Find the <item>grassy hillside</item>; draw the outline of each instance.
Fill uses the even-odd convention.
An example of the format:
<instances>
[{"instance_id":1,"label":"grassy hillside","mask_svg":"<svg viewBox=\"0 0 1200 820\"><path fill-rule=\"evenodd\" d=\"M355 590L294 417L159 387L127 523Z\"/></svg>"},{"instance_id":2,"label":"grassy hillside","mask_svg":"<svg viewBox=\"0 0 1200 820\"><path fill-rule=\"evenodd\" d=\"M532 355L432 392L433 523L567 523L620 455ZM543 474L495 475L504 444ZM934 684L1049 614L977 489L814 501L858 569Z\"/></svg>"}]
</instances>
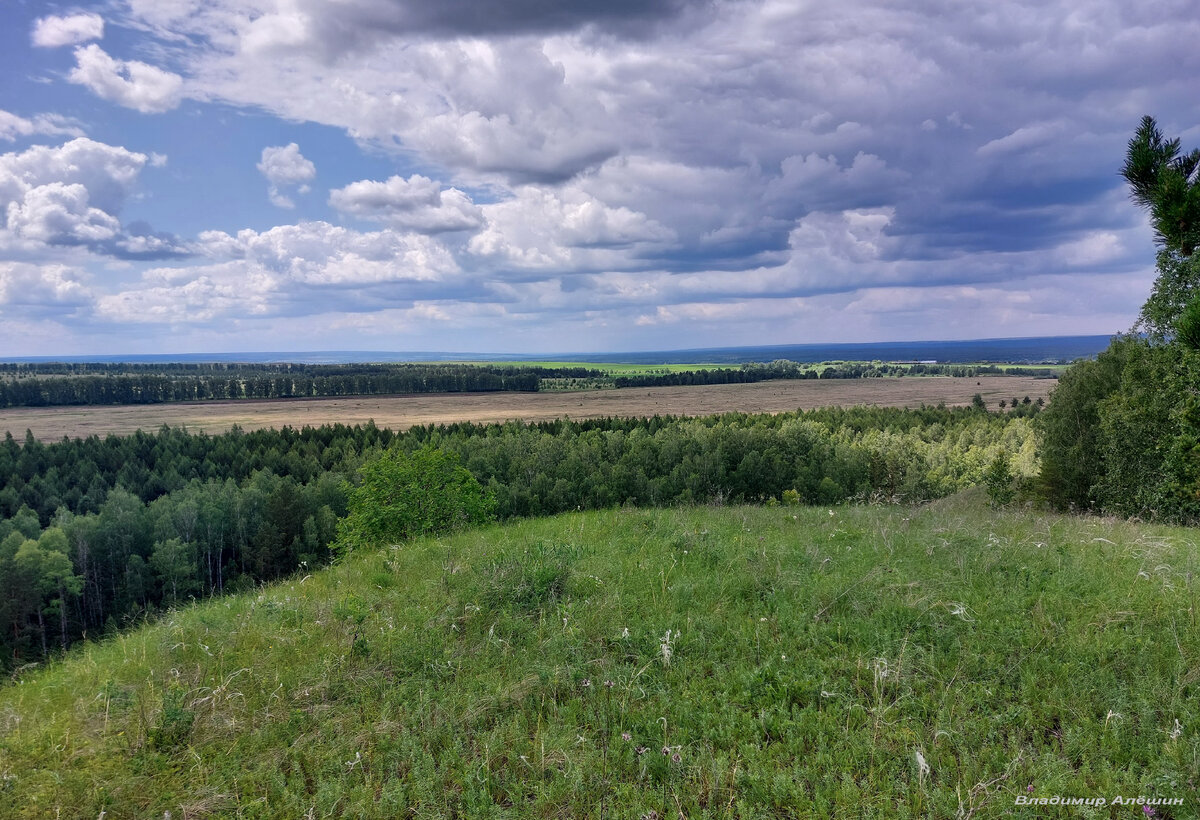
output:
<instances>
[{"instance_id":1,"label":"grassy hillside","mask_svg":"<svg viewBox=\"0 0 1200 820\"><path fill-rule=\"evenodd\" d=\"M900 817L1087 816L1090 810L1013 807L1018 796L1183 797L1184 806L1158 807L1156 817L1195 817L1200 779L1200 660L1194 531L986 510L980 501L961 497L918 508L737 507L571 514L353 555L332 569L171 613L162 622L75 652L49 669L27 669L0 691L0 817L289 817ZM1140 807L1109 807L1091 816L1143 817Z\"/></svg>"}]
</instances>

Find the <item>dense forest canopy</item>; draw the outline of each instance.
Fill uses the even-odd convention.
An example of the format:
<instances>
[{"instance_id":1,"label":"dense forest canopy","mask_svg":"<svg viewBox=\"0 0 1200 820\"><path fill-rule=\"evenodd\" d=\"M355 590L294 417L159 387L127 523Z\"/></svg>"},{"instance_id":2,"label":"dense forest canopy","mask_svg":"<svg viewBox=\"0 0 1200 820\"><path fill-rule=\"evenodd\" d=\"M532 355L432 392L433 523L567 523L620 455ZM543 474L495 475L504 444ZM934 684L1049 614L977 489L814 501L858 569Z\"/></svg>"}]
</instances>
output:
<instances>
[{"instance_id":1,"label":"dense forest canopy","mask_svg":"<svg viewBox=\"0 0 1200 820\"><path fill-rule=\"evenodd\" d=\"M196 435L173 429L122 437L92 437L49 444L6 436L0 450L0 665L15 664L189 599L247 587L324 561L364 477L422 474L381 470L378 461L431 448L451 459L486 493L486 513L504 519L627 504L649 506L732 501L835 504L850 499L918 500L939 497L981 482L998 459L1011 476L1031 476L1036 467L1032 402L1001 415L977 408L908 410L865 408L764 415L731 414L694 419L666 417L494 425L459 424L418 427L400 434L368 424ZM476 521L475 511L450 515Z\"/></svg>"}]
</instances>

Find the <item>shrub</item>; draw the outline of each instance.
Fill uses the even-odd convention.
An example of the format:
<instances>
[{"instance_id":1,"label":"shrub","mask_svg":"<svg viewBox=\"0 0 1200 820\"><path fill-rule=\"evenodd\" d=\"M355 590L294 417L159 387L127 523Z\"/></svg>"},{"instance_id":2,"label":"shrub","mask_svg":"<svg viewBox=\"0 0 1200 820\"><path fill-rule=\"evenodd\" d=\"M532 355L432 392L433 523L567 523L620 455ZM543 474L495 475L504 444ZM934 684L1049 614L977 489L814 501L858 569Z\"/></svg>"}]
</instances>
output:
<instances>
[{"instance_id":1,"label":"shrub","mask_svg":"<svg viewBox=\"0 0 1200 820\"><path fill-rule=\"evenodd\" d=\"M149 728L147 735L151 747L159 751L169 752L178 749L186 744L191 735L196 714L185 706L185 692L176 688L170 688L164 694L163 709L154 725Z\"/></svg>"},{"instance_id":2,"label":"shrub","mask_svg":"<svg viewBox=\"0 0 1200 820\"><path fill-rule=\"evenodd\" d=\"M333 547L338 550L398 543L414 537L452 531L488 522L494 518L494 500L459 462L457 455L426 446L410 454L399 450L387 451L360 468L361 483L350 491L348 515L338 524L338 538Z\"/></svg>"},{"instance_id":3,"label":"shrub","mask_svg":"<svg viewBox=\"0 0 1200 820\"><path fill-rule=\"evenodd\" d=\"M1008 506L1014 501L1015 495L1014 477L1009 466L1008 459L1002 454L998 454L991 463L985 473L984 479L988 494L993 506L1000 507Z\"/></svg>"}]
</instances>

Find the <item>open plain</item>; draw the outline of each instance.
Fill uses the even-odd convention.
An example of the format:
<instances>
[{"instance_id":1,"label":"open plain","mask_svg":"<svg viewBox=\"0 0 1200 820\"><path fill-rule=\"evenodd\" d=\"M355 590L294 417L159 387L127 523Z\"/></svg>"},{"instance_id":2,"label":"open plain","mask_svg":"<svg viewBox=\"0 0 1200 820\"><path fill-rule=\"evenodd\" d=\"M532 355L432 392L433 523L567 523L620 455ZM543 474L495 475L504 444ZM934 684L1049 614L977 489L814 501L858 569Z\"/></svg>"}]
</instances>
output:
<instances>
[{"instance_id":1,"label":"open plain","mask_svg":"<svg viewBox=\"0 0 1200 820\"><path fill-rule=\"evenodd\" d=\"M418 425L465 421L484 423L512 420L543 421L566 417L577 420L604 417L667 415L694 416L728 412L773 413L834 406L874 405L904 407L935 405L960 406L970 404L974 393L980 393L993 411L1001 400L1047 398L1057 380L1017 376L984 376L969 379L937 376L871 379L774 381L749 384L666 387L543 393L453 393L308 399L251 400L140 405L0 409L0 429L21 438L28 429L40 441L155 430L164 425L184 427L193 432L221 433L236 425L246 430L340 423L352 425L374 420L377 425L399 430Z\"/></svg>"}]
</instances>

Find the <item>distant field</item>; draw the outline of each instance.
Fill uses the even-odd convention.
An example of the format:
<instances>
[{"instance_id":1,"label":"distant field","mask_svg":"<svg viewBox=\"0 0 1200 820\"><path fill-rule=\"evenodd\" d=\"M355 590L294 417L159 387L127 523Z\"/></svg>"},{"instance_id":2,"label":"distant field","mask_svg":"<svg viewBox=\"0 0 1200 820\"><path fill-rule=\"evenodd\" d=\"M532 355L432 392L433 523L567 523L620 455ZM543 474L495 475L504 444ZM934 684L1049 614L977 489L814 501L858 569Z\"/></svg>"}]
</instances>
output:
<instances>
[{"instance_id":1,"label":"distant field","mask_svg":"<svg viewBox=\"0 0 1200 820\"><path fill-rule=\"evenodd\" d=\"M879 379L770 381L750 384L641 388L555 393L473 393L307 399L217 401L174 404L0 409L0 429L21 438L28 428L41 441L158 429L162 424L217 434L236 424L245 429L314 426L333 423L356 424L374 420L378 426L402 429L417 425L467 421L483 423L520 419L538 421L567 417L578 419L614 416L680 415L691 416L728 412L769 413L834 406L874 405L906 407L944 403L949 406L968 405L975 393L980 393L993 411L1000 400L1047 398L1057 380L1017 376L982 376L978 378L914 377Z\"/></svg>"}]
</instances>

